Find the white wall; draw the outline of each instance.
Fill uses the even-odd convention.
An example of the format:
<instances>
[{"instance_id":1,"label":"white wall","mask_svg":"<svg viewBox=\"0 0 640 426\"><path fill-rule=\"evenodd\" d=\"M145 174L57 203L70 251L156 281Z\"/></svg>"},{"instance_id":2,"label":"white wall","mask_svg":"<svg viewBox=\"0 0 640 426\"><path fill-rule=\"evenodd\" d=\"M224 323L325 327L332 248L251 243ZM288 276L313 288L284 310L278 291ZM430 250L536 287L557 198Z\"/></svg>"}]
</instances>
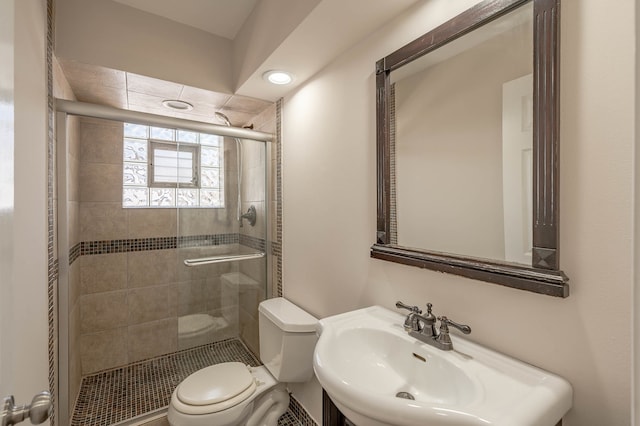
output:
<instances>
[{"instance_id":1,"label":"white wall","mask_svg":"<svg viewBox=\"0 0 640 426\"><path fill-rule=\"evenodd\" d=\"M232 44L230 40L112 1L96 0L56 0L56 57L120 70L224 93L233 93L234 85L232 77Z\"/></svg>"},{"instance_id":2,"label":"white wall","mask_svg":"<svg viewBox=\"0 0 640 426\"><path fill-rule=\"evenodd\" d=\"M12 369L13 380L11 393L15 395L17 404L29 403L36 393L49 388L48 378L47 255L47 103L46 76L46 2L42 0L14 1L15 10L14 33L14 136L14 210L12 231L13 249L13 276L7 283L13 282L13 291L9 291L9 312L2 312L3 321L8 320L13 332L9 348L11 359L3 359L3 363ZM1 287L6 288L4 278ZM3 344L7 343L3 334ZM0 298L6 297L4 291Z\"/></svg>"},{"instance_id":3,"label":"white wall","mask_svg":"<svg viewBox=\"0 0 640 426\"><path fill-rule=\"evenodd\" d=\"M633 164L635 57L635 1L621 0L614 5L594 0L566 1L562 4L561 153L561 266L571 279L571 296L564 300L401 265L370 259L369 250L376 230L374 62L473 3L433 0L421 3L356 46L285 99L283 115L284 295L319 318L376 303L391 308L396 300L414 304L434 303L435 312L471 325L475 341L568 378L574 388L574 407L564 420L567 426L629 425L631 417L631 307L633 280ZM315 382L293 388L294 394L317 420L321 420L320 386Z\"/></svg>"},{"instance_id":4,"label":"white wall","mask_svg":"<svg viewBox=\"0 0 640 426\"><path fill-rule=\"evenodd\" d=\"M320 0L260 0L256 5L233 41L233 62L234 88L240 87L262 64L265 59L273 52L313 9L318 4Z\"/></svg>"}]
</instances>

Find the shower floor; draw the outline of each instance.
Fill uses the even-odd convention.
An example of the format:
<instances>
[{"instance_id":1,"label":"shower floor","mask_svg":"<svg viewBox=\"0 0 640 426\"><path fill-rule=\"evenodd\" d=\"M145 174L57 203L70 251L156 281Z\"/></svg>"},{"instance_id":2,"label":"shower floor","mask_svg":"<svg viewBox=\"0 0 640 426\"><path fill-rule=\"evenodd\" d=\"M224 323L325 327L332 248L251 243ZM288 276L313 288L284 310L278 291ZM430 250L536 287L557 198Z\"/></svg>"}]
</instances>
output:
<instances>
[{"instance_id":1,"label":"shower floor","mask_svg":"<svg viewBox=\"0 0 640 426\"><path fill-rule=\"evenodd\" d=\"M204 367L222 362L237 361L253 366L262 365L239 339L230 339L156 358L89 376L83 378L76 405L71 422L71 426L107 426L119 424L132 424L138 419L142 420L146 415L164 410L168 407L172 393L176 386L190 374ZM289 410L279 421L279 425L286 426L299 424Z\"/></svg>"}]
</instances>

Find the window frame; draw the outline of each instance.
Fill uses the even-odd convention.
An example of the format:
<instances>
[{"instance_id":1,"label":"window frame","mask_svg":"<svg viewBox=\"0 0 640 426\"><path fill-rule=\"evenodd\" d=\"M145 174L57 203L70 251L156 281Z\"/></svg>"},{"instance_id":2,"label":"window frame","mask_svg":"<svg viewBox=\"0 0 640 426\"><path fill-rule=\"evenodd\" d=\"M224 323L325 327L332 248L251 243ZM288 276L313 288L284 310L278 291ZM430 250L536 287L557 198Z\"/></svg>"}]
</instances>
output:
<instances>
[{"instance_id":1,"label":"window frame","mask_svg":"<svg viewBox=\"0 0 640 426\"><path fill-rule=\"evenodd\" d=\"M147 157L148 167L148 181L147 188L192 188L201 189L200 182L200 145L191 143L153 139L148 139L148 153ZM176 153L185 152L190 152L192 155L192 179L191 183L177 182L159 182L155 181L155 175L154 154L156 149L160 149L170 151L175 151Z\"/></svg>"}]
</instances>

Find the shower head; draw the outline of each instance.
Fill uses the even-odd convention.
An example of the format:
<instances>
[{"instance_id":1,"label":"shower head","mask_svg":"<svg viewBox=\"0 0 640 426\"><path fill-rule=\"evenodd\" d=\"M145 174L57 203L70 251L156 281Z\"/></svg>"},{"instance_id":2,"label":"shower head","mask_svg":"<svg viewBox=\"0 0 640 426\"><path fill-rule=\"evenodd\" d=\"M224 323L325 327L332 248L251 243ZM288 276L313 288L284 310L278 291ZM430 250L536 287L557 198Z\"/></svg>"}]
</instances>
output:
<instances>
[{"instance_id":1,"label":"shower head","mask_svg":"<svg viewBox=\"0 0 640 426\"><path fill-rule=\"evenodd\" d=\"M228 117L224 114L220 112L215 112L215 116L218 120L222 121L225 125L230 127L232 126Z\"/></svg>"}]
</instances>

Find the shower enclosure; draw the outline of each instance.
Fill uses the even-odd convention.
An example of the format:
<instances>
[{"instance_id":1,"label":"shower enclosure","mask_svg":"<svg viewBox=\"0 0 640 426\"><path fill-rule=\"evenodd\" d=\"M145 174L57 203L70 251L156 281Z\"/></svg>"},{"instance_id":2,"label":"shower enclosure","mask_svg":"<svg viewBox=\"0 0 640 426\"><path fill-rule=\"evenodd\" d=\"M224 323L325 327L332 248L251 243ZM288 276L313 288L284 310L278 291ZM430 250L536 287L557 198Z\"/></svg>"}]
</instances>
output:
<instances>
[{"instance_id":1,"label":"shower enclosure","mask_svg":"<svg viewBox=\"0 0 640 426\"><path fill-rule=\"evenodd\" d=\"M85 379L97 374L218 342L234 341L253 354L258 354L258 304L271 294L269 197L270 189L270 134L232 127L193 122L76 103L58 101L56 126L57 164L58 249L60 265L59 312L59 420L72 419L75 400ZM145 399L115 385L111 386L126 397L122 405L131 405L131 398ZM138 416L145 412L135 412L127 415Z\"/></svg>"}]
</instances>

